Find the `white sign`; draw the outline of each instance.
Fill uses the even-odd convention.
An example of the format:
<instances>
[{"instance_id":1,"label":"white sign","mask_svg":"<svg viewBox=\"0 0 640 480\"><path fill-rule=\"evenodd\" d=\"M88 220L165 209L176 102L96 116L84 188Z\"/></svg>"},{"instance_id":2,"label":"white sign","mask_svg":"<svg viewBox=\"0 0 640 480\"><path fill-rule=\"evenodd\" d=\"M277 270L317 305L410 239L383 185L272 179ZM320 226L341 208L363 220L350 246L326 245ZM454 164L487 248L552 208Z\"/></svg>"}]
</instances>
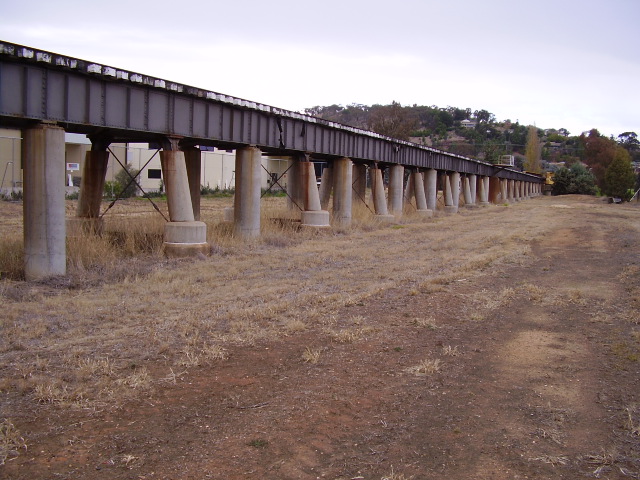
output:
<instances>
[{"instance_id":1,"label":"white sign","mask_svg":"<svg viewBox=\"0 0 640 480\"><path fill-rule=\"evenodd\" d=\"M79 171L79 163L67 163L66 166L66 170L69 171Z\"/></svg>"}]
</instances>

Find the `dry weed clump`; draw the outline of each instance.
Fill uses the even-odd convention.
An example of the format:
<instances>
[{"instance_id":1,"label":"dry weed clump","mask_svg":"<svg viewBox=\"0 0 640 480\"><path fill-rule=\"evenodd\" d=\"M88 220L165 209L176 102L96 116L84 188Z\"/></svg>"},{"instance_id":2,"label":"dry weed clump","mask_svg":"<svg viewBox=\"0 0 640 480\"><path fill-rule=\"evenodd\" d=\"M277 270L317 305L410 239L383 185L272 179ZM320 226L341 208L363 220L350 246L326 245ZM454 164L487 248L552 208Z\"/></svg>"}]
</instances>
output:
<instances>
[{"instance_id":1,"label":"dry weed clump","mask_svg":"<svg viewBox=\"0 0 640 480\"><path fill-rule=\"evenodd\" d=\"M6 461L17 457L21 449L27 450L27 446L25 440L21 435L18 429L17 430L10 420L5 418L0 423L0 466L5 464Z\"/></svg>"},{"instance_id":2,"label":"dry weed clump","mask_svg":"<svg viewBox=\"0 0 640 480\"><path fill-rule=\"evenodd\" d=\"M353 343L361 339L374 330L372 327L351 327L342 329L330 331L331 339L337 343L349 344Z\"/></svg>"},{"instance_id":3,"label":"dry weed clump","mask_svg":"<svg viewBox=\"0 0 640 480\"><path fill-rule=\"evenodd\" d=\"M623 425L624 429L628 431L630 435L636 437L640 436L640 406L636 405L632 405L625 408L626 416L627 416Z\"/></svg>"},{"instance_id":4,"label":"dry weed clump","mask_svg":"<svg viewBox=\"0 0 640 480\"><path fill-rule=\"evenodd\" d=\"M414 325L421 328L425 328L431 330L435 330L440 327L438 327L434 318L432 317L429 317L425 318L415 318L410 322Z\"/></svg>"},{"instance_id":5,"label":"dry weed clump","mask_svg":"<svg viewBox=\"0 0 640 480\"><path fill-rule=\"evenodd\" d=\"M460 353L458 346L454 346L448 345L442 347L442 354L445 356L458 356Z\"/></svg>"},{"instance_id":6,"label":"dry weed clump","mask_svg":"<svg viewBox=\"0 0 640 480\"><path fill-rule=\"evenodd\" d=\"M437 373L441 370L442 366L442 362L438 359L425 359L415 366L407 367L404 371L410 374L418 376L422 376L431 375Z\"/></svg>"},{"instance_id":7,"label":"dry weed clump","mask_svg":"<svg viewBox=\"0 0 640 480\"><path fill-rule=\"evenodd\" d=\"M381 477L381 480L411 480L414 478L413 476L409 477L407 477L403 474L398 473L394 472L393 466L389 475L384 475L386 476Z\"/></svg>"},{"instance_id":8,"label":"dry weed clump","mask_svg":"<svg viewBox=\"0 0 640 480\"><path fill-rule=\"evenodd\" d=\"M306 348L302 354L302 360L306 363L317 364L320 358L323 349L319 348L311 349L310 347L306 347Z\"/></svg>"}]
</instances>

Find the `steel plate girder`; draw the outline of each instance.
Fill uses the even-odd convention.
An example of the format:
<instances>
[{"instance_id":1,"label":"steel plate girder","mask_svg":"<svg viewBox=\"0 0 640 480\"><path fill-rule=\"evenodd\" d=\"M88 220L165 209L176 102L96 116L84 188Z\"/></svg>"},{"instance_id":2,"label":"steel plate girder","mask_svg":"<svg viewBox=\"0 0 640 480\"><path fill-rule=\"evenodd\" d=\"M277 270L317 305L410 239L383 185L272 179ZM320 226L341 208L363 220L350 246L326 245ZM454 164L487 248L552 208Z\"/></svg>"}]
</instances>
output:
<instances>
[{"instance_id":1,"label":"steel plate girder","mask_svg":"<svg viewBox=\"0 0 640 480\"><path fill-rule=\"evenodd\" d=\"M232 147L254 145L266 151L284 155L304 152L320 158L348 157L357 162L376 162L459 172L465 174L486 175L540 183L541 177L511 170L498 168L487 163L345 127L330 125L318 120L310 121L192 95L186 92L176 92L70 70L21 61L11 61L11 57L0 56L0 125L23 126L32 121L59 122L68 132L85 133L112 131L117 135L142 141L153 141L158 135L183 137L195 144Z\"/></svg>"}]
</instances>

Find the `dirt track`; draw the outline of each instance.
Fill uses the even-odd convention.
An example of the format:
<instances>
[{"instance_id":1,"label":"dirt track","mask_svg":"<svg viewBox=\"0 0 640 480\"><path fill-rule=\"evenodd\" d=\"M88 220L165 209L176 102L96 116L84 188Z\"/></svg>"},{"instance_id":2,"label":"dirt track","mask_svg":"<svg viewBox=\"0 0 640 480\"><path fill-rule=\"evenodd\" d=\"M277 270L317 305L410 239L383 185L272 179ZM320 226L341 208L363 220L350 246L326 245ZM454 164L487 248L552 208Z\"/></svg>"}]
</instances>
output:
<instances>
[{"instance_id":1,"label":"dirt track","mask_svg":"<svg viewBox=\"0 0 640 480\"><path fill-rule=\"evenodd\" d=\"M588 197L539 198L503 209L505 216L524 208L544 222L544 232L521 241L531 246L519 259L482 266L472 273L415 288L418 278L337 308L331 314L333 325L351 329L354 338L336 339L319 327L272 340L234 348L229 359L212 365L186 369L154 389L153 394L110 408L88 410L30 403L13 388L3 389L0 417L10 417L29 445L0 468L0 477L15 479L318 479L517 479L640 478L640 207L607 205ZM433 373L410 370L425 359L441 361ZM304 362L300 356L307 348L320 352L317 363ZM471 212L481 220L485 212Z\"/></svg>"}]
</instances>

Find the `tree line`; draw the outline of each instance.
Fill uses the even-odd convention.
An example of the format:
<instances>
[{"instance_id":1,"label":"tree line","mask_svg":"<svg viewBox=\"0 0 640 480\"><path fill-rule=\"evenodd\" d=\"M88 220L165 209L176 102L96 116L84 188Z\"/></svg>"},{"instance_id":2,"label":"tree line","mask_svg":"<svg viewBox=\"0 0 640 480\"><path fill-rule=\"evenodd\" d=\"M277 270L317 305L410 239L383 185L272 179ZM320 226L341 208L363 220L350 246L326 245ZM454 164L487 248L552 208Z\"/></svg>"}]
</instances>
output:
<instances>
[{"instance_id":1,"label":"tree line","mask_svg":"<svg viewBox=\"0 0 640 480\"><path fill-rule=\"evenodd\" d=\"M640 181L634 172L632 162L640 162L640 144L636 132L623 132L617 138L602 136L597 129L574 136L565 128L543 130L508 120L498 122L494 114L486 110L474 110L467 108L411 105L405 107L395 101L387 105L374 104L370 106L361 104L318 106L305 109L305 113L339 123L369 130L391 137L431 146L449 152L467 156L492 163L500 163L503 156L508 155L514 158L516 168L536 173L552 171L555 177L554 192L558 194L569 193L593 194L598 193L624 198L630 197L630 191L640 189Z\"/></svg>"}]
</instances>

